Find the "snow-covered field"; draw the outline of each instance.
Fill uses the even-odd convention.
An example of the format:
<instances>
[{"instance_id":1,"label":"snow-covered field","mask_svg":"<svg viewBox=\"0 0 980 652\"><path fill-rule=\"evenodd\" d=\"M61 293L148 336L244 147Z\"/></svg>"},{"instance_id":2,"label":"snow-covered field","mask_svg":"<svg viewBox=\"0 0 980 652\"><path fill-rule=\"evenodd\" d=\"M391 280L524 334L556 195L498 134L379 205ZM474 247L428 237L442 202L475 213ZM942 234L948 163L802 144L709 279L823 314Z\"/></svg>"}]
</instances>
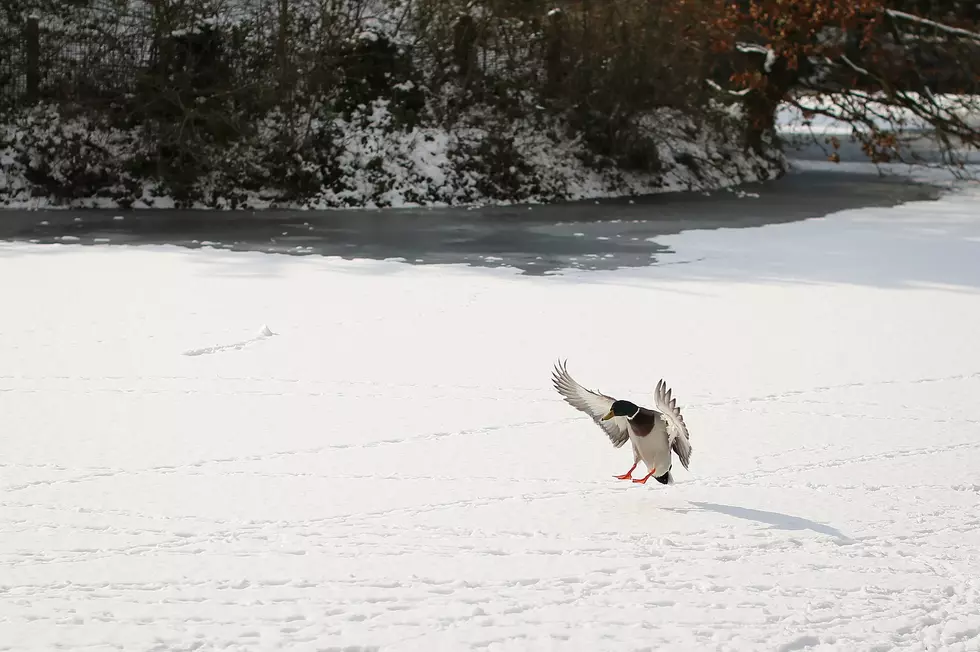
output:
<instances>
[{"instance_id":1,"label":"snow-covered field","mask_svg":"<svg viewBox=\"0 0 980 652\"><path fill-rule=\"evenodd\" d=\"M676 251L651 268L529 277L510 271L163 248L0 244L0 479L0 650L142 650L980 650L980 190L973 188L935 202L847 212L809 222L658 237ZM695 448L690 473L674 463L675 486L617 482L632 458L550 388L550 369L560 356L584 385L650 405L656 380L666 378L683 409Z\"/></svg>"}]
</instances>

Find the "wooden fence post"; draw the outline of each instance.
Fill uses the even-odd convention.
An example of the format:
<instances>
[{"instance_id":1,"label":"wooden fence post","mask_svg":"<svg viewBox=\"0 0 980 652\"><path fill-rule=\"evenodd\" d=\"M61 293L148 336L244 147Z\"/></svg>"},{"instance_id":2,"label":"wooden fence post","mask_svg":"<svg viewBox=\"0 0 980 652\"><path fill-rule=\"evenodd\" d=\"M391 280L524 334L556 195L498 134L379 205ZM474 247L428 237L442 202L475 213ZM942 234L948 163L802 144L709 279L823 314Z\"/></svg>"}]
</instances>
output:
<instances>
[{"instance_id":1,"label":"wooden fence post","mask_svg":"<svg viewBox=\"0 0 980 652\"><path fill-rule=\"evenodd\" d=\"M462 14L458 19L454 27L453 42L453 57L458 73L464 80L464 86L468 84L476 66L476 27L474 19L470 15Z\"/></svg>"},{"instance_id":2,"label":"wooden fence post","mask_svg":"<svg viewBox=\"0 0 980 652\"><path fill-rule=\"evenodd\" d=\"M292 87L292 79L289 61L290 0L279 0L278 27L278 33L276 47L280 90L291 97Z\"/></svg>"},{"instance_id":3,"label":"wooden fence post","mask_svg":"<svg viewBox=\"0 0 980 652\"><path fill-rule=\"evenodd\" d=\"M39 96L40 76L40 48L39 21L36 16L30 16L27 21L25 31L25 58L26 94L28 102L32 103L36 102Z\"/></svg>"},{"instance_id":4,"label":"wooden fence post","mask_svg":"<svg viewBox=\"0 0 980 652\"><path fill-rule=\"evenodd\" d=\"M560 88L565 79L566 69L563 61L566 33L566 19L564 13L560 10L552 10L548 15L548 22L545 29L546 47L545 59L546 75L546 91L549 96L557 96L560 92Z\"/></svg>"}]
</instances>

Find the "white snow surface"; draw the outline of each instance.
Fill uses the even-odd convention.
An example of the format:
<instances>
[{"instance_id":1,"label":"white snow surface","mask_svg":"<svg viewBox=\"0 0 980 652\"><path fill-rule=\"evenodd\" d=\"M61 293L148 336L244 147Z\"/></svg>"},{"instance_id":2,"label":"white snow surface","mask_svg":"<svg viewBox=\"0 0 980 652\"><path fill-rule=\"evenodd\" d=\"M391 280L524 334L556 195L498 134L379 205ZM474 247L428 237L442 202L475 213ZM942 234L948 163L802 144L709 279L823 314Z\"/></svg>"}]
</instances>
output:
<instances>
[{"instance_id":1,"label":"white snow surface","mask_svg":"<svg viewBox=\"0 0 980 652\"><path fill-rule=\"evenodd\" d=\"M839 136L868 131L867 125L849 123L848 114L864 114L879 129L903 133L928 131L932 129L925 120L906 108L899 108L883 101L881 94L852 91L845 95L828 94L821 96L802 96L797 99L800 106L807 110L822 112L807 117L800 107L787 103L781 104L776 114L779 132L784 135L796 134L835 135ZM957 119L974 128L980 128L980 97L971 95L938 94L931 97L936 114L951 119ZM915 93L908 93L909 100L929 106L930 101Z\"/></svg>"},{"instance_id":2,"label":"white snow surface","mask_svg":"<svg viewBox=\"0 0 980 652\"><path fill-rule=\"evenodd\" d=\"M0 647L12 651L86 650L980 650L980 254L980 191L974 186L941 199L762 228L686 232L658 239L675 251L650 268L527 277L508 270L147 247L0 244L0 274L5 279L0 327ZM664 377L683 409L694 449L690 472L674 464L674 486L616 481L633 460L628 449L613 449L600 429L561 400L550 384L551 365L561 356L582 384L650 406L657 379Z\"/></svg>"}]
</instances>

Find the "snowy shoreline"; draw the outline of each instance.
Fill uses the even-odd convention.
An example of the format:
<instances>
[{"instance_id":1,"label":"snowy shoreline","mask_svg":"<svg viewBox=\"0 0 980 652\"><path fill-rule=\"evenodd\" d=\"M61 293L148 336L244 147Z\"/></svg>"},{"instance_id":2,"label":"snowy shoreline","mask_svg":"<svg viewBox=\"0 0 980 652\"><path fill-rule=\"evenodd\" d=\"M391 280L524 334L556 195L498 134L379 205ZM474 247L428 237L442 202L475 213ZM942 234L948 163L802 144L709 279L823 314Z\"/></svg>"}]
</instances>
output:
<instances>
[{"instance_id":1,"label":"snowy shoreline","mask_svg":"<svg viewBox=\"0 0 980 652\"><path fill-rule=\"evenodd\" d=\"M331 124L311 123L311 128L333 136L329 171L309 161L297 161L298 168L317 181L319 189L303 200L284 199L266 171L267 190L243 190L227 178L228 171L250 166L264 154L261 146L244 146L222 155L230 166L198 181L199 191L210 198L181 205L154 181L132 176L120 161L141 156L135 135L117 130L104 131L82 120L64 122L54 113L40 110L20 125L0 125L0 207L24 210L73 208L138 209L271 209L392 208L535 204L592 199L607 199L690 190L717 190L748 182L770 180L785 172L786 158L774 148L764 156L742 150L738 110L719 107L719 128L699 127L681 114L665 109L646 118L641 126L650 139L650 150L659 170L633 173L607 161L588 163L594 157L579 136L568 136L568 126L558 119L539 116L533 120L502 123L499 116L471 116L468 121L482 126L467 126L466 120L451 128L418 126L408 130L395 126L388 101L379 100L349 119L334 118ZM70 189L77 178L97 178L101 188L95 196L60 197L45 193L35 180L40 177L62 189ZM270 133L279 126L279 117L268 125ZM71 156L54 155L69 145Z\"/></svg>"},{"instance_id":2,"label":"snowy shoreline","mask_svg":"<svg viewBox=\"0 0 980 652\"><path fill-rule=\"evenodd\" d=\"M725 190L747 183L773 180L796 168L822 166L818 160L798 161L792 157L792 150L800 145L824 160L832 149L820 141L837 136L852 160L826 164L822 169L888 173L931 184L945 184L951 177L947 170L897 164L872 165L849 139L849 124L823 116L805 118L798 109L785 104L777 113L777 136L784 143L782 152L773 142L765 156L744 150L740 144L738 108L718 108L722 127L699 130L689 118L666 109L647 117L642 125L660 169L656 172L628 172L609 163L587 163L591 155L580 138L568 134L567 125L558 119L542 117L504 124L486 113L465 120L453 128L417 126L407 130L395 126L389 101L379 100L347 119L336 118L329 124L312 121L309 128L334 136L328 171L309 161L297 161L298 168L318 181L318 189L305 199L284 199L268 170L262 174L269 188L245 191L235 186L228 170L218 169L199 182L199 190L211 199L180 203L153 181L132 176L118 160L141 155L132 134L90 125L82 119L62 122L52 110L38 109L20 125L0 125L0 210L110 209L115 210L302 210L461 207L535 205L588 200L614 200L676 192ZM101 189L92 196L60 197L45 193L35 180L40 177L64 189L86 176L103 179ZM262 157L261 145L246 145L223 154L230 169L256 167L251 158ZM901 115L888 125L909 135L920 134L922 125L904 123ZM258 129L270 133L281 126L281 115ZM52 154L65 148L73 154L64 160ZM513 163L500 170L500 157Z\"/></svg>"}]
</instances>

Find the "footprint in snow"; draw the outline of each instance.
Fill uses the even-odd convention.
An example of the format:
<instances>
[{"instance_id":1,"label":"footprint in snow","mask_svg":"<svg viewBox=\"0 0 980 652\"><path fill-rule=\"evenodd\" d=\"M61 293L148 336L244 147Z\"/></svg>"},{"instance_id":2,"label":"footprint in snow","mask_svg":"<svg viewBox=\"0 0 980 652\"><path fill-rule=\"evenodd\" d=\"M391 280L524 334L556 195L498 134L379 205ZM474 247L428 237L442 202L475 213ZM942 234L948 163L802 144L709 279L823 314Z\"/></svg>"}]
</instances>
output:
<instances>
[{"instance_id":1,"label":"footprint in snow","mask_svg":"<svg viewBox=\"0 0 980 652\"><path fill-rule=\"evenodd\" d=\"M246 340L229 344L217 345L184 351L183 355L192 357L197 356L217 353L230 350L241 350L262 341L277 335L267 325L263 325L256 336Z\"/></svg>"}]
</instances>

